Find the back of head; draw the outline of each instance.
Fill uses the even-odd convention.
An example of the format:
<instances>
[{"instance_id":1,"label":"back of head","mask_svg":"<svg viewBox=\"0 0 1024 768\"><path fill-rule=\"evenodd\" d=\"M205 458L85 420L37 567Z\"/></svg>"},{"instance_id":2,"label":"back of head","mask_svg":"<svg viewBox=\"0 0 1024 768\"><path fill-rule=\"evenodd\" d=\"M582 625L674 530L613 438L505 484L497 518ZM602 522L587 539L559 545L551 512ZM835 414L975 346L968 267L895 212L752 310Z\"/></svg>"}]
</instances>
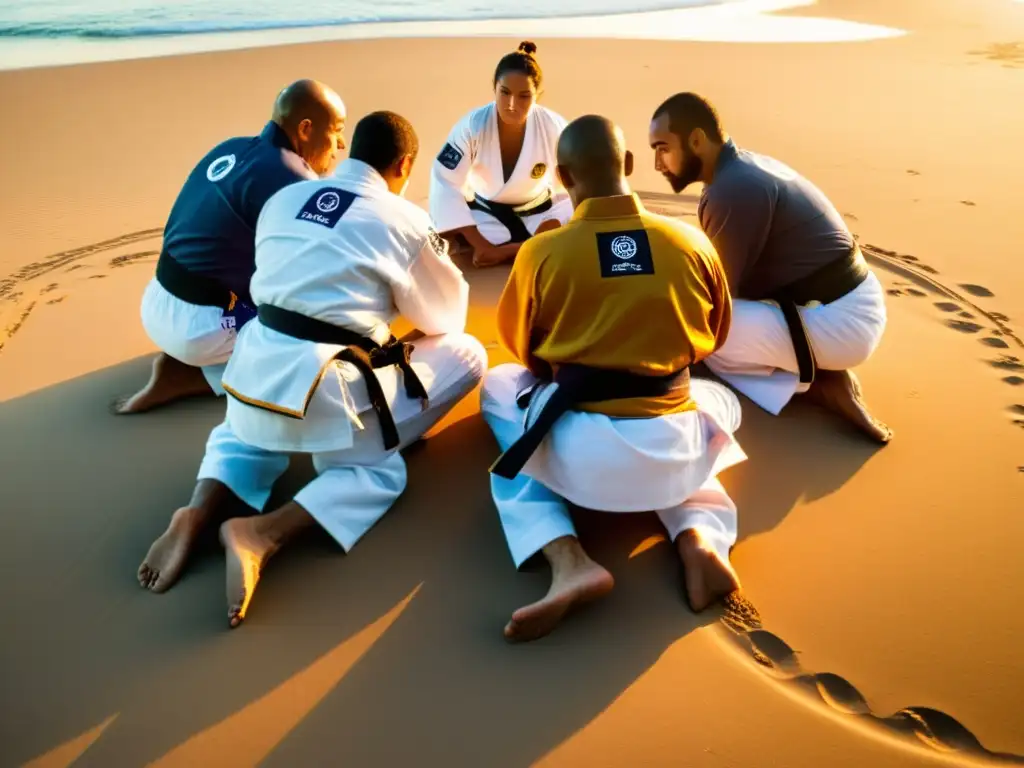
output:
<instances>
[{"instance_id":1,"label":"back of head","mask_svg":"<svg viewBox=\"0 0 1024 768\"><path fill-rule=\"evenodd\" d=\"M351 158L366 163L382 174L394 170L397 164L407 155L414 161L419 151L418 138L410 122L402 116L390 111L378 111L366 115L357 124L353 133L349 153Z\"/></svg>"},{"instance_id":2,"label":"back of head","mask_svg":"<svg viewBox=\"0 0 1024 768\"><path fill-rule=\"evenodd\" d=\"M685 140L694 129L701 129L710 141L723 143L725 133L717 111L708 100L693 92L682 92L674 95L664 101L655 111L652 117L652 123L664 115L668 117L670 131Z\"/></svg>"},{"instance_id":3,"label":"back of head","mask_svg":"<svg viewBox=\"0 0 1024 768\"><path fill-rule=\"evenodd\" d=\"M496 86L499 80L505 75L511 72L519 73L529 78L536 90L540 90L543 79L542 70L535 56L537 45L531 41L522 41L516 51L507 54L500 59L496 67L492 85Z\"/></svg>"},{"instance_id":4,"label":"back of head","mask_svg":"<svg viewBox=\"0 0 1024 768\"><path fill-rule=\"evenodd\" d=\"M573 184L590 188L601 185L606 185L622 180L627 173L626 163L627 153L623 131L609 119L596 115L586 115L571 121L561 133L557 148L557 162L563 172L568 171Z\"/></svg>"}]
</instances>

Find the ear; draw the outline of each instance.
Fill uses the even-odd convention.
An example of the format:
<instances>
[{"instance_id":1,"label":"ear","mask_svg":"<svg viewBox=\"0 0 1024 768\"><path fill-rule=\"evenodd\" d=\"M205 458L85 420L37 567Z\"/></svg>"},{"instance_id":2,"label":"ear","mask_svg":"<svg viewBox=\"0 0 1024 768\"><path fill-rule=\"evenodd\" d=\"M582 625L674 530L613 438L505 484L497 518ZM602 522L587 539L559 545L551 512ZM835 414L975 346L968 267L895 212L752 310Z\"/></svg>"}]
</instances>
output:
<instances>
[{"instance_id":1,"label":"ear","mask_svg":"<svg viewBox=\"0 0 1024 768\"><path fill-rule=\"evenodd\" d=\"M690 134L687 143L690 150L694 152L700 152L707 143L707 137L702 128L694 128Z\"/></svg>"},{"instance_id":2,"label":"ear","mask_svg":"<svg viewBox=\"0 0 1024 768\"><path fill-rule=\"evenodd\" d=\"M634 158L632 152L627 149L624 156L624 174L627 178L632 174L634 166Z\"/></svg>"},{"instance_id":3,"label":"ear","mask_svg":"<svg viewBox=\"0 0 1024 768\"><path fill-rule=\"evenodd\" d=\"M309 141L312 135L313 129L312 123L310 119L306 118L299 122L296 128L296 132L300 139L304 141Z\"/></svg>"},{"instance_id":4,"label":"ear","mask_svg":"<svg viewBox=\"0 0 1024 768\"><path fill-rule=\"evenodd\" d=\"M566 166L560 165L556 165L556 174L563 187L568 190L576 186L570 170Z\"/></svg>"},{"instance_id":5,"label":"ear","mask_svg":"<svg viewBox=\"0 0 1024 768\"><path fill-rule=\"evenodd\" d=\"M401 177L407 177L411 175L414 162L414 157L410 154L406 154L401 159L399 165L399 172Z\"/></svg>"}]
</instances>

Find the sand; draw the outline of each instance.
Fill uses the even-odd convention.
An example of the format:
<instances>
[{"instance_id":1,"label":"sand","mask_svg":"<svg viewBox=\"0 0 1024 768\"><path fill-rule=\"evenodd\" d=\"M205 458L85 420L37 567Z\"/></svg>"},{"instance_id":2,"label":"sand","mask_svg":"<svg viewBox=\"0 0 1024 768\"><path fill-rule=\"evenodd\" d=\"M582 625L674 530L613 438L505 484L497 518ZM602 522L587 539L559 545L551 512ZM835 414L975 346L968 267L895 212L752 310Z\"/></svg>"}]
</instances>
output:
<instances>
[{"instance_id":1,"label":"sand","mask_svg":"<svg viewBox=\"0 0 1024 768\"><path fill-rule=\"evenodd\" d=\"M1013 41L1024 40L1024 4L998 0L831 0L783 14L839 18L906 29L905 37L840 44L752 44L537 39L547 78L544 101L568 117L598 111L620 122L638 157L634 186L654 209L693 217L696 189L673 197L653 168L645 132L652 107L674 90L696 89L716 100L737 142L782 158L818 182L846 215L889 292L890 325L878 354L859 371L872 408L895 429L895 442L881 450L799 403L774 419L745 400L740 440L752 458L722 476L740 508L740 541L732 557L762 624L730 629L720 610L692 615L682 599L678 565L652 517L592 515L580 519L584 543L618 578L615 593L540 642L513 648L500 638L508 613L544 592L546 570L513 571L489 496L486 469L497 451L471 394L425 445L409 454L410 490L348 557L322 535L294 545L269 566L243 629L226 629L222 554L212 539L179 585L160 597L139 589L133 575L149 544L190 492L208 431L222 416L223 402L195 400L133 419L108 415L107 401L144 383L153 348L138 321L138 301L154 264L164 217L188 168L214 141L260 128L278 87L302 75L326 79L342 93L354 118L374 108L393 108L414 120L428 159L458 114L489 99L490 68L518 39L344 41L0 73L4 182L0 187L0 478L0 610L6 630L0 638L0 764L42 767L174 765L531 766L910 766L970 764L981 751L1024 757L1021 583L1024 485L1024 267L1022 62ZM500 363L491 317L504 270L472 271L472 327ZM309 463L298 461L277 495L284 498L310 476ZM424 203L428 176L423 160L408 195Z\"/></svg>"}]
</instances>

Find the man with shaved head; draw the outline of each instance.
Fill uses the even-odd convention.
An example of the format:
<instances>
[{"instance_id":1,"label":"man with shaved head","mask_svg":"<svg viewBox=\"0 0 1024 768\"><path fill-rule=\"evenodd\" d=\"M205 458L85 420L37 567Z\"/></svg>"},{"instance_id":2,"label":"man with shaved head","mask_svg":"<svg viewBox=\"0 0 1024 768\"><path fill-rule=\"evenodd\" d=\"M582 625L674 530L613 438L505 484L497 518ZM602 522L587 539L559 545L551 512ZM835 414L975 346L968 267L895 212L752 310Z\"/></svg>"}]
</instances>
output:
<instances>
[{"instance_id":1,"label":"man with shaved head","mask_svg":"<svg viewBox=\"0 0 1024 768\"><path fill-rule=\"evenodd\" d=\"M503 453L491 469L491 491L516 568L540 551L551 565L552 581L546 597L515 612L504 630L509 640L532 640L550 632L571 607L605 595L613 586L613 576L587 555L577 538L567 505L609 512L657 511L682 559L687 599L696 612L740 588L728 557L737 535L736 507L716 477L722 470L747 458L733 436L740 423L739 399L723 385L689 378L689 367L720 348L730 330L731 304L723 269L709 240L694 226L647 212L626 183L634 162L620 129L604 117L589 115L573 121L560 136L557 171L572 200L575 214L562 228L532 237L522 246L497 308L499 338L519 362L491 368L482 386L481 409Z\"/></svg>"},{"instance_id":2,"label":"man with shaved head","mask_svg":"<svg viewBox=\"0 0 1024 768\"><path fill-rule=\"evenodd\" d=\"M337 93L319 81L304 79L285 87L275 99L271 119L257 136L235 137L222 142L209 151L191 171L170 212L155 275L144 291L140 313L145 330L161 351L154 360L149 383L134 395L114 401L113 412L120 414L140 413L188 396L225 394L220 382L235 343L238 330L255 315L248 287L254 270L254 235L258 218L267 200L282 188L300 180L315 179L328 173L344 144L345 106Z\"/></svg>"}]
</instances>

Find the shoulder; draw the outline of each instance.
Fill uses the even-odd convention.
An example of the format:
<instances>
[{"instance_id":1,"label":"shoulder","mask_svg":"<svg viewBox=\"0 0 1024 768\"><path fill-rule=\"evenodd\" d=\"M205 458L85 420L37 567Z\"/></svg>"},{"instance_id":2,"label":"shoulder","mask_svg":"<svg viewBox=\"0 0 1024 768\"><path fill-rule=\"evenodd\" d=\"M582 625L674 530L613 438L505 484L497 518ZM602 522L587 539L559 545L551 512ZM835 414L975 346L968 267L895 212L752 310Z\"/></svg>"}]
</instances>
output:
<instances>
[{"instance_id":1,"label":"shoulder","mask_svg":"<svg viewBox=\"0 0 1024 768\"><path fill-rule=\"evenodd\" d=\"M459 131L467 132L474 135L480 133L486 125L494 110L494 103L490 102L481 106L472 109L465 113L454 125L454 130Z\"/></svg>"},{"instance_id":2,"label":"shoulder","mask_svg":"<svg viewBox=\"0 0 1024 768\"><path fill-rule=\"evenodd\" d=\"M251 173L285 182L303 180L320 180L318 174L296 153L286 148L266 147L254 160L251 167Z\"/></svg>"},{"instance_id":3,"label":"shoulder","mask_svg":"<svg viewBox=\"0 0 1024 768\"><path fill-rule=\"evenodd\" d=\"M702 193L701 206L712 210L748 204L759 200L763 200L776 189L777 181L772 175L747 158L743 157L737 159L717 175L711 184L706 186Z\"/></svg>"},{"instance_id":4,"label":"shoulder","mask_svg":"<svg viewBox=\"0 0 1024 768\"><path fill-rule=\"evenodd\" d=\"M534 107L539 118L549 126L560 132L568 125L568 121L559 113L543 105L538 104Z\"/></svg>"}]
</instances>

